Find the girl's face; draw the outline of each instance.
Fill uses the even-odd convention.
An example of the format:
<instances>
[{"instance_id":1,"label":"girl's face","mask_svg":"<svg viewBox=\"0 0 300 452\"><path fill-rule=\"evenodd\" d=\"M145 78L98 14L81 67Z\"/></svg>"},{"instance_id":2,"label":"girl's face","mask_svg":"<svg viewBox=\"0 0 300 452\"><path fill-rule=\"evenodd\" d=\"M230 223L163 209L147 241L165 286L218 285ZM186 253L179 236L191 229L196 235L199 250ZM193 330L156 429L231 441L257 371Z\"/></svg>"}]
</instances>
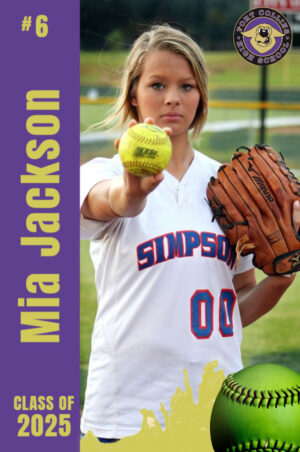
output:
<instances>
[{"instance_id":1,"label":"girl's face","mask_svg":"<svg viewBox=\"0 0 300 452\"><path fill-rule=\"evenodd\" d=\"M138 115L141 122L148 117L152 117L157 125L161 127L171 127L173 131L172 137L188 133L189 128L194 119L200 98L200 94L197 86L195 77L189 63L183 56L167 51L153 51L146 56L142 72L137 84L135 94L132 98L131 102L133 106L137 107Z\"/></svg>"}]
</instances>

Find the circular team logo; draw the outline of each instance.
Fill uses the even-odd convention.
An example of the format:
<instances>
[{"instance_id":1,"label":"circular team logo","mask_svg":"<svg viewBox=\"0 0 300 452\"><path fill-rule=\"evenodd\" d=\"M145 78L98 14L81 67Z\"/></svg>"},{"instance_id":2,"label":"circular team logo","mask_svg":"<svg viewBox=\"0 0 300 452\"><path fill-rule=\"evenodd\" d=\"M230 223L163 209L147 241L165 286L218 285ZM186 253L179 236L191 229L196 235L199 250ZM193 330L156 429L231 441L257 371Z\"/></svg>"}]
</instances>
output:
<instances>
[{"instance_id":1,"label":"circular team logo","mask_svg":"<svg viewBox=\"0 0 300 452\"><path fill-rule=\"evenodd\" d=\"M236 49L244 59L251 63L258 65L267 65L275 63L285 56L291 46L292 38L292 34L290 26L286 18L277 11L269 8L255 8L243 14L237 22L234 31L234 41Z\"/></svg>"}]
</instances>

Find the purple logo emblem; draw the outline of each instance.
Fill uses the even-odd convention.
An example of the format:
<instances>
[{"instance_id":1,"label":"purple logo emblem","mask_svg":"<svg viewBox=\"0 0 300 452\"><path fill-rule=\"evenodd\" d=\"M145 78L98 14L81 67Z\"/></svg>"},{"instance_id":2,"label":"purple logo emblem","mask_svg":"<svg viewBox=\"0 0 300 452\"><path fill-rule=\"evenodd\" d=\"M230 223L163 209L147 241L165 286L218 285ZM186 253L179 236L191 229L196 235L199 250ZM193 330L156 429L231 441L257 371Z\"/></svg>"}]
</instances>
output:
<instances>
[{"instance_id":1,"label":"purple logo emblem","mask_svg":"<svg viewBox=\"0 0 300 452\"><path fill-rule=\"evenodd\" d=\"M277 11L269 8L255 8L242 15L237 22L234 31L234 43L237 50L242 57L249 62L258 65L267 65L272 64L280 60L287 52L291 46L292 38L292 34L290 26L286 18Z\"/></svg>"}]
</instances>

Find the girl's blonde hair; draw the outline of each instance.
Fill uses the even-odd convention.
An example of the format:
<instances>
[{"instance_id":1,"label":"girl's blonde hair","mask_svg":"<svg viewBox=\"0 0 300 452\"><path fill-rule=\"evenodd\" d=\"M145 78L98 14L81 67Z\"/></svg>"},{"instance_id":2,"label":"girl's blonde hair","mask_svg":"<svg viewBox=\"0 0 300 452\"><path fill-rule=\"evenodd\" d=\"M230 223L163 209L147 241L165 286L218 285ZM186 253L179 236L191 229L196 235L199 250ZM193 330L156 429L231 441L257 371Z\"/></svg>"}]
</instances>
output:
<instances>
[{"instance_id":1,"label":"girl's blonde hair","mask_svg":"<svg viewBox=\"0 0 300 452\"><path fill-rule=\"evenodd\" d=\"M168 25L157 25L152 27L149 31L144 32L135 42L127 58L124 70L120 94L110 114L100 125L112 127L117 121L122 127L129 118L139 120L136 107L132 105L131 100L135 93L135 89L142 71L145 59L149 52L154 51L169 51L181 55L190 63L200 94L200 101L193 121L190 127L193 131L193 136L197 137L205 123L207 116L208 95L207 92L207 70L202 51L192 38L183 32Z\"/></svg>"}]
</instances>

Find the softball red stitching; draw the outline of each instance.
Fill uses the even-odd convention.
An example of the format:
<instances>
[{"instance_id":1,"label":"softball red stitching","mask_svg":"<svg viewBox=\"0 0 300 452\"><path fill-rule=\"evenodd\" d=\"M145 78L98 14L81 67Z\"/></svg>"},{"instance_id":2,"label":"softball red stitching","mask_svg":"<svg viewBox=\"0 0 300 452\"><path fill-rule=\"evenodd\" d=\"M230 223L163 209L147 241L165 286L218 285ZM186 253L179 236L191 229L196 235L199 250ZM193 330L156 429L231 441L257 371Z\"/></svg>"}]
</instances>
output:
<instances>
[{"instance_id":1,"label":"softball red stitching","mask_svg":"<svg viewBox=\"0 0 300 452\"><path fill-rule=\"evenodd\" d=\"M168 136L161 137L161 138L156 136L154 139L152 138L137 134L136 132L129 129L129 137L131 137L135 140L144 143L142 144L157 145L162 145L167 144L168 140Z\"/></svg>"},{"instance_id":2,"label":"softball red stitching","mask_svg":"<svg viewBox=\"0 0 300 452\"><path fill-rule=\"evenodd\" d=\"M161 167L154 164L150 162L143 162L137 161L133 160L135 161L126 161L124 164L125 168L130 167L134 167L136 166L142 169L151 169L157 172L158 170L159 172L161 171Z\"/></svg>"}]
</instances>

